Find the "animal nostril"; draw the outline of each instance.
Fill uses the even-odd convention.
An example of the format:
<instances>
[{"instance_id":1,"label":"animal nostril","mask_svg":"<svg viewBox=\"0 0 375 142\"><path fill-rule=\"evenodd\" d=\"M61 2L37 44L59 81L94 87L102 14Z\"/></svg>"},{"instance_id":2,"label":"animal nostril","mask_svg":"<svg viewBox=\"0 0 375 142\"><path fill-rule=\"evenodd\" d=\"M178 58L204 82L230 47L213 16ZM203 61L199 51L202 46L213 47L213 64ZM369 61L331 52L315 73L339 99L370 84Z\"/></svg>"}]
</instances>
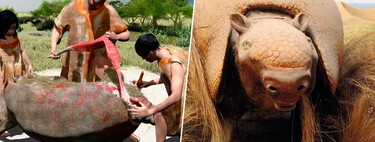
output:
<instances>
[{"instance_id":1,"label":"animal nostril","mask_svg":"<svg viewBox=\"0 0 375 142\"><path fill-rule=\"evenodd\" d=\"M298 91L302 91L305 87L304 85L300 85L298 88Z\"/></svg>"},{"instance_id":2,"label":"animal nostril","mask_svg":"<svg viewBox=\"0 0 375 142\"><path fill-rule=\"evenodd\" d=\"M273 86L270 86L268 87L269 91L274 92L278 91L277 90L277 88Z\"/></svg>"}]
</instances>

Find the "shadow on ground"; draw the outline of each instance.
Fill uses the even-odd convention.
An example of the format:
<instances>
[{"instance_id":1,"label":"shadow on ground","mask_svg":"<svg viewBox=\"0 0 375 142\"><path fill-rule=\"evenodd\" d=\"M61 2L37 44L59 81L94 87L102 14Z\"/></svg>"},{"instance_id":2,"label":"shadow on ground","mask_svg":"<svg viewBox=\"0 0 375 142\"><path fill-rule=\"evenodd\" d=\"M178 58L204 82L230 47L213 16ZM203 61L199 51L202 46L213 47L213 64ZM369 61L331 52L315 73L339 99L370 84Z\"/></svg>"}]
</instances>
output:
<instances>
[{"instance_id":1,"label":"shadow on ground","mask_svg":"<svg viewBox=\"0 0 375 142\"><path fill-rule=\"evenodd\" d=\"M11 136L5 137L0 137L0 142L39 142L39 141L35 139L30 137L26 134L23 131L19 126L17 126L7 131L11 134ZM174 136L173 137L169 137L167 140L166 138L166 142L178 142L180 141L180 137L178 136ZM132 141L131 141L129 137L122 142L134 142ZM142 137L141 140L142 142Z\"/></svg>"}]
</instances>

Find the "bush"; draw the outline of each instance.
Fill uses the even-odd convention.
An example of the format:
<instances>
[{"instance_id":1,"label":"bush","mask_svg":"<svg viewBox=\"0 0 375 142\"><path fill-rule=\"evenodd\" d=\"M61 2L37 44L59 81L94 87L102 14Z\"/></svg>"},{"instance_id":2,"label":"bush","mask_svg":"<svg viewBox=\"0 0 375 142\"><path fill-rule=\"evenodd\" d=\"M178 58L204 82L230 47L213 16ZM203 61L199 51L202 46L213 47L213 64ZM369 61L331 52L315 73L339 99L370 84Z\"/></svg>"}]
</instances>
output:
<instances>
[{"instance_id":1,"label":"bush","mask_svg":"<svg viewBox=\"0 0 375 142\"><path fill-rule=\"evenodd\" d=\"M128 29L131 31L141 32L145 32L152 28L153 27L149 24L142 26L138 23L132 23L128 25Z\"/></svg>"},{"instance_id":2,"label":"bush","mask_svg":"<svg viewBox=\"0 0 375 142\"><path fill-rule=\"evenodd\" d=\"M33 20L34 18L31 16L27 16L23 17L18 17L19 21L20 24L24 24Z\"/></svg>"},{"instance_id":3,"label":"bush","mask_svg":"<svg viewBox=\"0 0 375 142\"><path fill-rule=\"evenodd\" d=\"M129 30L139 32L143 34L150 33L154 34L156 36L160 43L167 44L171 44L176 45L182 47L186 47L186 49L188 49L190 41L190 27L176 27L164 26L160 26L156 28L152 27L150 24L143 26L141 26L137 23L133 23L135 24L129 24L128 27Z\"/></svg>"},{"instance_id":4,"label":"bush","mask_svg":"<svg viewBox=\"0 0 375 142\"><path fill-rule=\"evenodd\" d=\"M176 40L175 40L174 44L181 47L186 47L188 48L190 44L190 39L191 31L190 27L186 28L181 28L181 29L177 31L176 35L178 35Z\"/></svg>"},{"instance_id":5,"label":"bush","mask_svg":"<svg viewBox=\"0 0 375 142\"><path fill-rule=\"evenodd\" d=\"M51 30L53 28L54 24L54 20L50 18L43 20L39 23L36 25L36 29L39 31L46 30Z\"/></svg>"},{"instance_id":6,"label":"bush","mask_svg":"<svg viewBox=\"0 0 375 142\"><path fill-rule=\"evenodd\" d=\"M128 30L133 31L139 31L137 32L142 31L142 26L141 28L140 24L136 23L132 23L128 25L127 24Z\"/></svg>"},{"instance_id":7,"label":"bush","mask_svg":"<svg viewBox=\"0 0 375 142\"><path fill-rule=\"evenodd\" d=\"M169 27L163 26L165 27L153 28L148 29L147 33L154 33L161 43L167 43L176 45L182 47L189 47L190 39L190 28L183 28ZM170 40L173 40L171 43ZM169 37L171 38L166 38Z\"/></svg>"},{"instance_id":8,"label":"bush","mask_svg":"<svg viewBox=\"0 0 375 142\"><path fill-rule=\"evenodd\" d=\"M148 31L150 33L154 33L161 34L169 36L179 37L180 35L178 34L182 32L180 31L184 29L183 28L179 28L164 26L160 26L157 28L149 28Z\"/></svg>"},{"instance_id":9,"label":"bush","mask_svg":"<svg viewBox=\"0 0 375 142\"><path fill-rule=\"evenodd\" d=\"M187 50L189 48L190 44L190 34L186 35L187 34L183 34L182 37L178 37L175 41L175 45L182 47Z\"/></svg>"}]
</instances>

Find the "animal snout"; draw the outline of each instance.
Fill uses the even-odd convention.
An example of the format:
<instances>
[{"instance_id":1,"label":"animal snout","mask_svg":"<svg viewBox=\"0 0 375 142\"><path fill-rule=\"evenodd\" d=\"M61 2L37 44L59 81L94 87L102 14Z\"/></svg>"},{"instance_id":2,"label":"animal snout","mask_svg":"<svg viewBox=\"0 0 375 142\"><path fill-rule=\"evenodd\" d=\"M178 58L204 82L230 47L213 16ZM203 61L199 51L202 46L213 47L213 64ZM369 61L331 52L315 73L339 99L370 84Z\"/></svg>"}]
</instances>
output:
<instances>
[{"instance_id":1,"label":"animal snout","mask_svg":"<svg viewBox=\"0 0 375 142\"><path fill-rule=\"evenodd\" d=\"M296 94L304 94L309 86L309 84L307 81L293 82L283 82L276 79L269 81L265 81L264 86L267 92L272 95L277 95L281 93L286 93L291 95Z\"/></svg>"},{"instance_id":2,"label":"animal snout","mask_svg":"<svg viewBox=\"0 0 375 142\"><path fill-rule=\"evenodd\" d=\"M266 94L269 94L273 99L275 103L279 106L288 106L293 105L297 102L298 102L302 95L308 93L307 91L309 90L311 77L307 74L300 74L296 73L294 74L276 74L268 75L263 78L263 84Z\"/></svg>"}]
</instances>

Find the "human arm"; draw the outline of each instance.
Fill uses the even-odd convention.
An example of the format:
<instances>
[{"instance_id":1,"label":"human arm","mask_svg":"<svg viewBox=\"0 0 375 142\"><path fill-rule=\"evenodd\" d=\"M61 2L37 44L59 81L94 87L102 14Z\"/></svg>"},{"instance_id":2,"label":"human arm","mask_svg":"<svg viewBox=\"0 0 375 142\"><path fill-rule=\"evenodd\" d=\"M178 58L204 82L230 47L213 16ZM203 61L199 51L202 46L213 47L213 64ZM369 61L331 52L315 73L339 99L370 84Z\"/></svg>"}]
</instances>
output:
<instances>
[{"instance_id":1,"label":"human arm","mask_svg":"<svg viewBox=\"0 0 375 142\"><path fill-rule=\"evenodd\" d=\"M65 32L69 31L72 25L74 27L77 23L76 19L77 20L75 16L71 15L71 12L76 10L76 8L73 3L71 3L63 7L60 12L54 20L54 25L52 29L50 42L51 48L51 54L49 57L53 59L58 59L61 57L57 55L56 56L57 45L61 42L62 36L63 36Z\"/></svg>"},{"instance_id":2,"label":"human arm","mask_svg":"<svg viewBox=\"0 0 375 142\"><path fill-rule=\"evenodd\" d=\"M181 99L182 90L184 82L185 72L181 64L177 63L172 63L171 68L172 75L171 82L171 93L168 98L159 104L158 104L154 107L147 109L147 107L143 104L140 101L141 107L138 107L134 105L132 107L134 108L128 110L132 112L132 114L138 117L143 117L147 116L160 112L174 104Z\"/></svg>"},{"instance_id":3,"label":"human arm","mask_svg":"<svg viewBox=\"0 0 375 142\"><path fill-rule=\"evenodd\" d=\"M131 83L139 88L143 88L150 87L148 86L164 83L159 79L161 78L155 78L155 79L148 81L142 81L138 83L136 82L139 80L132 80Z\"/></svg>"},{"instance_id":4,"label":"human arm","mask_svg":"<svg viewBox=\"0 0 375 142\"><path fill-rule=\"evenodd\" d=\"M100 37L94 40L83 42L72 45L71 45L65 48L74 48L75 51L85 52L94 50L94 49L98 48L102 48L106 46L104 40L108 40L104 38L107 38L103 36Z\"/></svg>"},{"instance_id":5,"label":"human arm","mask_svg":"<svg viewBox=\"0 0 375 142\"><path fill-rule=\"evenodd\" d=\"M3 95L4 89L4 78L5 74L4 76L4 71L0 65L0 95Z\"/></svg>"},{"instance_id":6,"label":"human arm","mask_svg":"<svg viewBox=\"0 0 375 142\"><path fill-rule=\"evenodd\" d=\"M119 40L120 41L128 41L130 38L130 33L126 26L121 17L118 13L111 5L107 5L108 10L110 14L110 33L111 33L108 37L110 40L115 41ZM106 35L108 33L107 31Z\"/></svg>"},{"instance_id":7,"label":"human arm","mask_svg":"<svg viewBox=\"0 0 375 142\"><path fill-rule=\"evenodd\" d=\"M106 32L106 37L111 40L114 41L118 41L116 40L121 41L128 41L130 38L130 32L127 30L124 31L120 33L117 33L116 35L116 33L112 31Z\"/></svg>"},{"instance_id":8,"label":"human arm","mask_svg":"<svg viewBox=\"0 0 375 142\"><path fill-rule=\"evenodd\" d=\"M59 56L64 53L70 51L75 51L84 52L91 51L97 48L107 47L104 40L108 40L104 35L101 37L91 41L83 42L68 46L59 52L54 54L52 54L47 57L52 58L55 56Z\"/></svg>"},{"instance_id":9,"label":"human arm","mask_svg":"<svg viewBox=\"0 0 375 142\"><path fill-rule=\"evenodd\" d=\"M57 31L59 30L56 29L56 26L55 26L52 31L51 36L50 42L51 46L51 54L49 56L50 58L55 59L59 59L60 57L60 56L56 54L57 45L61 37L61 33Z\"/></svg>"},{"instance_id":10,"label":"human arm","mask_svg":"<svg viewBox=\"0 0 375 142\"><path fill-rule=\"evenodd\" d=\"M27 73L32 74L34 73L33 68L28 56L22 46L20 44L21 51L22 53L21 54L24 61L27 65L28 66Z\"/></svg>"}]
</instances>

